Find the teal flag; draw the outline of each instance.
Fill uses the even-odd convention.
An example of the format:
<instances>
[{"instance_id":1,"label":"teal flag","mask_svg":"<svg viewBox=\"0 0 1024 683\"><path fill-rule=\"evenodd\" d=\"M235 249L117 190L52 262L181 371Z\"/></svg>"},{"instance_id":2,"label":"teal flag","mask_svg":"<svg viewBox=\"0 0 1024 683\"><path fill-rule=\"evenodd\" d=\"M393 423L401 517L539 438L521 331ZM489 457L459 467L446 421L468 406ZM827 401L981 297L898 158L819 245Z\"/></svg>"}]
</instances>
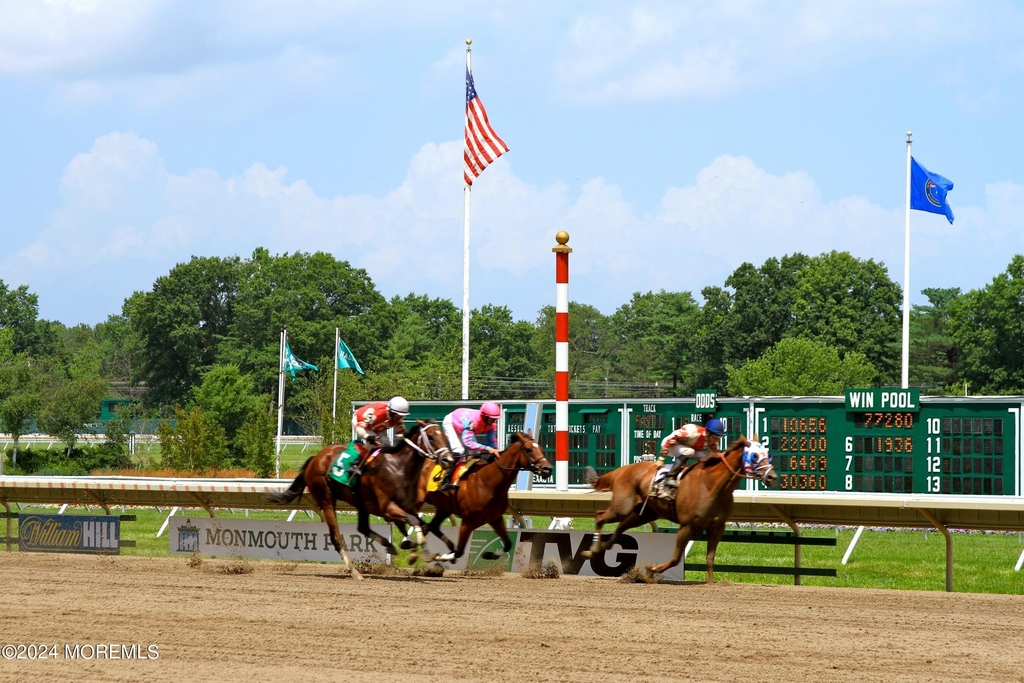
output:
<instances>
[{"instance_id":1,"label":"teal flag","mask_svg":"<svg viewBox=\"0 0 1024 683\"><path fill-rule=\"evenodd\" d=\"M290 348L290 344L285 343L285 349L284 370L290 373L293 380L295 377L295 372L302 370L319 370L316 366L305 362L296 357Z\"/></svg>"},{"instance_id":2,"label":"teal flag","mask_svg":"<svg viewBox=\"0 0 1024 683\"><path fill-rule=\"evenodd\" d=\"M336 356L337 365L337 369L343 369L350 368L361 374L365 374L359 365L352 352L343 340L339 340Z\"/></svg>"}]
</instances>

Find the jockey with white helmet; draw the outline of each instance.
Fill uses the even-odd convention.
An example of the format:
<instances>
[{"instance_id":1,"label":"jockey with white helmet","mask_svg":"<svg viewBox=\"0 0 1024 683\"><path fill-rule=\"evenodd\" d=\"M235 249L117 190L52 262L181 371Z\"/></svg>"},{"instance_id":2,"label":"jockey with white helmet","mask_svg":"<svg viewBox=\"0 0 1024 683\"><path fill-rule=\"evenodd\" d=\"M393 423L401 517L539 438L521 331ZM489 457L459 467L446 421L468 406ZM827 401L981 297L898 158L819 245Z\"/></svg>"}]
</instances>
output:
<instances>
[{"instance_id":1,"label":"jockey with white helmet","mask_svg":"<svg viewBox=\"0 0 1024 683\"><path fill-rule=\"evenodd\" d=\"M353 413L352 425L355 436L354 441L361 457L349 468L350 472L359 472L373 447L385 445L387 429L394 429L397 437L405 434L403 418L409 414L410 409L408 401L400 396L395 396L387 402L373 402L359 408Z\"/></svg>"}]
</instances>

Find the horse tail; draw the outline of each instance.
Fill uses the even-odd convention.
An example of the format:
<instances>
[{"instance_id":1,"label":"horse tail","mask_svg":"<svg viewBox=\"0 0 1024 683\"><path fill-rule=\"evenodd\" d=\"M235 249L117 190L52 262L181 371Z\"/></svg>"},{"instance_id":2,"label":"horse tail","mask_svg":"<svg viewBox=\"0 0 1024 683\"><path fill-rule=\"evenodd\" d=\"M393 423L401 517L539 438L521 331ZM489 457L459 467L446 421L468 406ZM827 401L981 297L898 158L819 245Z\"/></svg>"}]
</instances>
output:
<instances>
[{"instance_id":1,"label":"horse tail","mask_svg":"<svg viewBox=\"0 0 1024 683\"><path fill-rule=\"evenodd\" d=\"M305 489L306 485L304 474L308 465L315 456L310 456L299 469L299 473L290 486L286 490L278 492L274 492L266 494L266 500L273 504L284 505L292 502L300 497Z\"/></svg>"},{"instance_id":2,"label":"horse tail","mask_svg":"<svg viewBox=\"0 0 1024 683\"><path fill-rule=\"evenodd\" d=\"M588 466L585 471L584 476L586 483L592 487L596 491L607 491L612 489L612 472L599 477L594 467Z\"/></svg>"}]
</instances>

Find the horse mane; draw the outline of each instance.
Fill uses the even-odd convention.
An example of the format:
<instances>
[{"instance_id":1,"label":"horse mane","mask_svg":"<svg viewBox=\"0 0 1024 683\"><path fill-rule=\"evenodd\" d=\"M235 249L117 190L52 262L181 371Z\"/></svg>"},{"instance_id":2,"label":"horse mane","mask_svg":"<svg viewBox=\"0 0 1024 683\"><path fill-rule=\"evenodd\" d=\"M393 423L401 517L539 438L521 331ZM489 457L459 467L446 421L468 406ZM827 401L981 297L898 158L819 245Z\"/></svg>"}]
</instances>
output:
<instances>
[{"instance_id":1,"label":"horse mane","mask_svg":"<svg viewBox=\"0 0 1024 683\"><path fill-rule=\"evenodd\" d=\"M742 433L725 451L721 451L713 454L701 463L705 468L716 464L720 461L724 461L725 457L735 451L743 448L751 443Z\"/></svg>"},{"instance_id":2,"label":"horse mane","mask_svg":"<svg viewBox=\"0 0 1024 683\"><path fill-rule=\"evenodd\" d=\"M422 427L432 424L437 424L436 420L429 419L417 420L417 424L410 428L406 433L403 439L399 439L394 443L381 449L381 453L388 454L395 454L401 452L405 447L403 441L415 439L418 435Z\"/></svg>"}]
</instances>

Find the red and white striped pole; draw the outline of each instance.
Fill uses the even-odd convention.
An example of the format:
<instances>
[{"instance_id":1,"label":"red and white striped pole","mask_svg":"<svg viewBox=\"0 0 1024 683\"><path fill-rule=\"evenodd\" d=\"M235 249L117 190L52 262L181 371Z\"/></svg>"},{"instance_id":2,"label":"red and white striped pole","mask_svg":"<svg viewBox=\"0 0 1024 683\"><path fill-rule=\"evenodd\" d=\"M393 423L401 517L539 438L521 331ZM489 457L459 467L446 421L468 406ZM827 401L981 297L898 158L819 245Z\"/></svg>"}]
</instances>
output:
<instances>
[{"instance_id":1,"label":"red and white striped pole","mask_svg":"<svg viewBox=\"0 0 1024 683\"><path fill-rule=\"evenodd\" d=\"M567 244L570 235L564 231L559 231L556 235L557 246L552 249L556 256L556 297L555 320L555 397L556 401L555 440L555 478L556 490L563 491L568 490L569 435L568 429L569 373L568 353L569 333L569 304L568 293L569 271L569 254L573 251Z\"/></svg>"}]
</instances>

